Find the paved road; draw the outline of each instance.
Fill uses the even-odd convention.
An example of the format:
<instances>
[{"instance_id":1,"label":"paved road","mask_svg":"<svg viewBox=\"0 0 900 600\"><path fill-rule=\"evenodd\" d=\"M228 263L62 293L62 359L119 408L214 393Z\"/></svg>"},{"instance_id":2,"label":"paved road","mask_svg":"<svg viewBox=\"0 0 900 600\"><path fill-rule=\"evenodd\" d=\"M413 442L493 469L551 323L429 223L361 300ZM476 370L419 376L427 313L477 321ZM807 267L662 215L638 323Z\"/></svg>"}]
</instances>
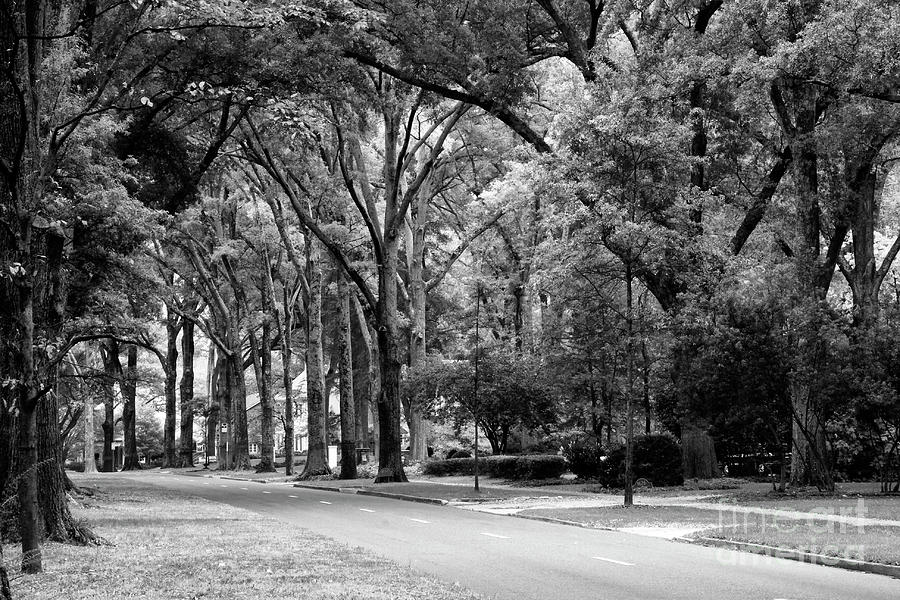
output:
<instances>
[{"instance_id":1,"label":"paved road","mask_svg":"<svg viewBox=\"0 0 900 600\"><path fill-rule=\"evenodd\" d=\"M173 475L140 475L140 480L250 510L367 549L407 566L468 587L491 598L515 600L581 599L702 599L719 600L836 599L845 600L892 599L900 598L900 580L820 566L615 532L601 531L375 497L309 490L284 485Z\"/></svg>"}]
</instances>

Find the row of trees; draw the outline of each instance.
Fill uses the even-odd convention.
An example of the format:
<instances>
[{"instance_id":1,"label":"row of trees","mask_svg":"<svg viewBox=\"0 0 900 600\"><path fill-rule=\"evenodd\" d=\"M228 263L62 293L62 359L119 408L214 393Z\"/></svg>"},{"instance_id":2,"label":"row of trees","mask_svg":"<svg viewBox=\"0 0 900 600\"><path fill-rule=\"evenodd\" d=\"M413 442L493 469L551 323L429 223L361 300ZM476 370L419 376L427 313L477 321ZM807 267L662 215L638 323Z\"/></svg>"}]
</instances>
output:
<instances>
[{"instance_id":1,"label":"row of trees","mask_svg":"<svg viewBox=\"0 0 900 600\"><path fill-rule=\"evenodd\" d=\"M64 436L76 413L60 409L61 398L78 398L93 416L92 394L65 394L64 386L94 386L114 427L113 384L122 398L126 456L133 456L139 355L155 357L163 374L165 465L192 464L195 414L203 414L209 441L220 431L219 468L249 468L247 387L260 394L263 470L274 469L275 388L284 388L285 455L293 456L294 376L306 370L309 450L304 476L326 472L327 398L338 384L344 457L368 443L368 409L375 415L379 481L403 481L401 417L408 425L412 458L425 458L431 418L465 420L473 412L498 453L516 429L586 429L607 441L631 440L639 415L646 431L668 429L681 437L689 478L717 472L715 448L739 454L760 439L766 454L791 454L791 480L833 490L835 473L853 461L878 465L884 478L897 471L896 306L880 292L893 283L895 187L891 177L898 126L897 7L880 1L682 0L671 2L577 0L407 1L156 2L7 0L0 9L0 296L2 351L0 490L16 493L25 571L40 571L40 540L90 538L68 515L61 462ZM211 346L206 398L194 392L195 342L202 336ZM481 358L485 396L474 404L474 375L467 360ZM343 460L342 475L353 477L355 461Z\"/></svg>"}]
</instances>

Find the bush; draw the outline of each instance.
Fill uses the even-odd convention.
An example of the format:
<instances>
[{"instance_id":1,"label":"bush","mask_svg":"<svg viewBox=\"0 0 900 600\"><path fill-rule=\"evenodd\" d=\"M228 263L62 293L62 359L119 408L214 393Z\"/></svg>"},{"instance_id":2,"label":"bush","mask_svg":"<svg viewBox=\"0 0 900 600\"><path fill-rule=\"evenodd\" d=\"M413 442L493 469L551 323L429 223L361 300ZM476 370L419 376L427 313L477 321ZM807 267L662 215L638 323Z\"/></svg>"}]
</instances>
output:
<instances>
[{"instance_id":1,"label":"bush","mask_svg":"<svg viewBox=\"0 0 900 600\"><path fill-rule=\"evenodd\" d=\"M600 477L606 453L599 439L595 436L587 435L573 438L563 446L563 454L568 461L570 470L581 479L594 479Z\"/></svg>"},{"instance_id":2,"label":"bush","mask_svg":"<svg viewBox=\"0 0 900 600\"><path fill-rule=\"evenodd\" d=\"M635 438L633 458L633 479L645 478L655 486L683 485L683 472L681 448L676 439L670 435L656 434ZM598 477L601 483L610 487L623 488L625 481L625 446L619 446L610 452L607 459L603 462Z\"/></svg>"},{"instance_id":3,"label":"bush","mask_svg":"<svg viewBox=\"0 0 900 600\"><path fill-rule=\"evenodd\" d=\"M489 476L516 480L557 478L569 469L564 457L553 455L542 455L508 456L501 455L484 457L479 458L479 473ZM423 474L438 476L461 475L474 475L475 458L452 458L443 460L432 460L424 463Z\"/></svg>"}]
</instances>

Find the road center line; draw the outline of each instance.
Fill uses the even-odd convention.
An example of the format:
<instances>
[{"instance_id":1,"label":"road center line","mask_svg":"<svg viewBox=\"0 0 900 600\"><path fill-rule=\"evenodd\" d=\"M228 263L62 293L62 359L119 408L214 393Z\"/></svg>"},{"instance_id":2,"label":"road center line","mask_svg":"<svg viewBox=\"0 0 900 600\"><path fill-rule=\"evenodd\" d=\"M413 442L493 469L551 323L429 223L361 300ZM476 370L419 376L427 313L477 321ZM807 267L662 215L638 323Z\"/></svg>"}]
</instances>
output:
<instances>
[{"instance_id":1,"label":"road center line","mask_svg":"<svg viewBox=\"0 0 900 600\"><path fill-rule=\"evenodd\" d=\"M409 520L420 523L426 524L430 524L430 521L424 520L425 519L412 518L408 518Z\"/></svg>"},{"instance_id":2,"label":"road center line","mask_svg":"<svg viewBox=\"0 0 900 600\"><path fill-rule=\"evenodd\" d=\"M374 513L375 511L370 509L362 508L358 509L363 512Z\"/></svg>"},{"instance_id":3,"label":"road center line","mask_svg":"<svg viewBox=\"0 0 900 600\"><path fill-rule=\"evenodd\" d=\"M510 539L509 536L504 536L502 535L485 532L481 532L480 534L486 536L501 539Z\"/></svg>"},{"instance_id":4,"label":"road center line","mask_svg":"<svg viewBox=\"0 0 900 600\"><path fill-rule=\"evenodd\" d=\"M326 501L320 501L322 500L318 501L323 504L330 505L333 503ZM292 496L295 497L296 499L296 496Z\"/></svg>"},{"instance_id":5,"label":"road center line","mask_svg":"<svg viewBox=\"0 0 900 600\"><path fill-rule=\"evenodd\" d=\"M607 558L595 556L591 558L598 560L615 564L625 566L634 566L636 564L623 561Z\"/></svg>"}]
</instances>

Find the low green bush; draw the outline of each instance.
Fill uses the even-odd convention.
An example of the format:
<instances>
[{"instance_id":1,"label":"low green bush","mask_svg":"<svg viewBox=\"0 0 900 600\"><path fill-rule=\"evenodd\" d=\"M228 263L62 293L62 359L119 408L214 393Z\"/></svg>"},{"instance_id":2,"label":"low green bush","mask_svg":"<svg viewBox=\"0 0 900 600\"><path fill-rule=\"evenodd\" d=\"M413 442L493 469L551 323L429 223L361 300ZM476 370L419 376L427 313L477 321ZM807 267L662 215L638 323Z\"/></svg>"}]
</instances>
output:
<instances>
[{"instance_id":1,"label":"low green bush","mask_svg":"<svg viewBox=\"0 0 900 600\"><path fill-rule=\"evenodd\" d=\"M500 456L479 457L479 471L482 475L515 480L556 478L563 474L568 469L568 465L564 457L553 455L540 455L508 456ZM474 475L475 463L475 458L454 458L442 460L432 460L424 463L423 474L437 476L464 475Z\"/></svg>"}]
</instances>

